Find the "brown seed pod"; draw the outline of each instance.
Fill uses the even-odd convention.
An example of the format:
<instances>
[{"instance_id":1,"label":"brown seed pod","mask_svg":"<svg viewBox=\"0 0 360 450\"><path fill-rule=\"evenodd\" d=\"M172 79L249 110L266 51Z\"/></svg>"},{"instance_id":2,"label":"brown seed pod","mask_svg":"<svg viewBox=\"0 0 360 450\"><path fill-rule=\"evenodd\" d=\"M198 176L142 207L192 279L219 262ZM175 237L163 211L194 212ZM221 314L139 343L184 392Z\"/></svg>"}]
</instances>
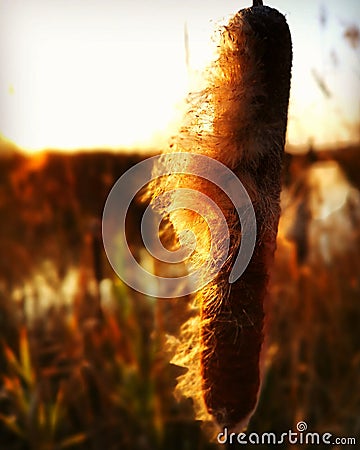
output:
<instances>
[{"instance_id":1,"label":"brown seed pod","mask_svg":"<svg viewBox=\"0 0 360 450\"><path fill-rule=\"evenodd\" d=\"M284 18L277 10L264 6L257 6L240 11L230 22L224 32L219 64L224 62L223 73L228 75L235 93L229 101L234 102L227 111L215 112L214 127L219 135L234 134L234 147L239 159L234 171L242 181L251 196L257 220L257 237L255 251L250 263L242 277L231 286L227 280L230 267L221 272L214 282L223 291L221 302L214 311L212 294L207 296L204 292L202 303L201 360L202 386L207 409L220 425L241 428L237 424L245 423L256 406L260 384L260 354L263 341L264 303L270 271L276 244L277 229L280 211L281 167L286 131L292 56L290 32ZM214 109L223 107L220 88Z\"/></svg>"},{"instance_id":2,"label":"brown seed pod","mask_svg":"<svg viewBox=\"0 0 360 450\"><path fill-rule=\"evenodd\" d=\"M281 167L285 141L291 72L292 52L290 32L284 16L276 10L254 1L255 6L239 11L221 31L218 57L209 69L207 76L207 87L189 99L190 107L182 128L172 147L172 151L201 153L220 161L232 170L242 182L252 200L257 222L257 234L254 254L245 272L234 284L229 283L229 276L241 242L241 226L234 207L224 193L205 180L188 179L179 175L161 180L153 189L154 198L169 188L190 187L204 193L220 206L226 218L230 236L230 247L228 259L216 277L196 294L195 305L198 310L198 317L192 317L183 327L182 335L176 342L175 363L186 366L189 370L179 381L179 391L194 398L198 418L215 420L219 425L240 430L247 422L256 405L260 386L260 355L263 342L264 303L276 242L277 229L280 211ZM190 262L195 266L206 259L209 247L207 226L192 212L181 211L169 214L176 233L186 224L200 237L200 248Z\"/></svg>"}]
</instances>

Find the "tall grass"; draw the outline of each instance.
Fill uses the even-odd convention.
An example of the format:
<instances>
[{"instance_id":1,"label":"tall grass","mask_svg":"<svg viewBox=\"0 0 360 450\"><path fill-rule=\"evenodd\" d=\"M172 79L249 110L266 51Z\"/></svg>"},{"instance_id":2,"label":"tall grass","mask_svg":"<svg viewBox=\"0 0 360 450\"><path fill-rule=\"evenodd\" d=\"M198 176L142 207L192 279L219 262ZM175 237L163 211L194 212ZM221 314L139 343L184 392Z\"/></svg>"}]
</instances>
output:
<instances>
[{"instance_id":1,"label":"tall grass","mask_svg":"<svg viewBox=\"0 0 360 450\"><path fill-rule=\"evenodd\" d=\"M37 166L18 154L1 161L0 208L1 212L0 337L0 450L88 449L93 450L131 449L172 450L208 450L222 447L209 440L194 417L191 399L174 399L175 380L185 369L170 364L165 343L167 333L176 334L183 319L183 304L176 301L150 299L129 289L114 276L97 244L99 237L96 222L100 217L102 205L113 181L136 160L103 155L48 156ZM293 220L294 209L284 207L268 307L266 368L260 401L248 431L273 431L281 433L294 428L298 420L307 421L310 431L329 432L339 436L360 436L360 335L358 327L360 320L360 243L358 222L354 222L353 232L343 237L350 245L327 262L318 250L322 235L336 241L338 234L331 227L321 228L321 221L312 221L307 259L299 261L296 242L285 236L288 222ZM142 208L138 206L131 213L134 248L139 248L136 224ZM304 195L293 187L298 174L289 181L291 205ZM339 211L338 226L349 210Z\"/></svg>"}]
</instances>

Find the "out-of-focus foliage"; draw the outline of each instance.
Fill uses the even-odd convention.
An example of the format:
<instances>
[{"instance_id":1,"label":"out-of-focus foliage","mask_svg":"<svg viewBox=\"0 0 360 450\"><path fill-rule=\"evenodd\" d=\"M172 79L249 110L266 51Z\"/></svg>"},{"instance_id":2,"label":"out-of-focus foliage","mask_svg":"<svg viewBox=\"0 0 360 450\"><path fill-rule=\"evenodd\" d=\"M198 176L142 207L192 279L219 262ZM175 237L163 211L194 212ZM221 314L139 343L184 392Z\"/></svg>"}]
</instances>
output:
<instances>
[{"instance_id":1,"label":"out-of-focus foliage","mask_svg":"<svg viewBox=\"0 0 360 450\"><path fill-rule=\"evenodd\" d=\"M352 48L356 49L359 47L360 41L360 29L358 25L352 24L354 25L350 25L345 29L344 34L344 36L347 40Z\"/></svg>"},{"instance_id":2,"label":"out-of-focus foliage","mask_svg":"<svg viewBox=\"0 0 360 450\"><path fill-rule=\"evenodd\" d=\"M296 430L297 421L306 421L309 432L330 433L335 437L355 437L359 443L360 427L359 417L360 407L360 334L358 326L360 319L360 209L359 172L354 173L360 162L360 148L339 150L334 152L311 152L305 156L289 157L285 179L289 177L283 188L283 210L279 228L278 242L268 309L268 366L258 409L251 423L251 430Z\"/></svg>"},{"instance_id":3,"label":"out-of-focus foliage","mask_svg":"<svg viewBox=\"0 0 360 450\"><path fill-rule=\"evenodd\" d=\"M101 213L107 194L118 177L141 157L99 153L66 155L52 153L30 158L8 150L0 161L0 449L13 450L87 449L92 450L208 450L218 448L208 438L194 418L191 400L173 398L176 378L183 370L169 363L170 356L166 353L166 333L175 334L182 321L183 300L171 301L151 299L132 291L116 279L103 253L100 231ZM251 432L273 431L280 434L294 428L298 419L309 423L309 431L328 432L341 436L359 436L360 386L360 335L358 328L360 317L360 242L356 199L359 194L359 148L287 157L284 174L284 203L268 308L266 369L259 406L250 424ZM314 205L327 195L313 181L324 160L336 160L352 195L326 218L314 216ZM134 203L129 212L128 235L133 251L140 256L139 220L145 205ZM340 234L342 224L347 224L354 220L352 231ZM345 241L343 246L332 245L339 235Z\"/></svg>"},{"instance_id":4,"label":"out-of-focus foliage","mask_svg":"<svg viewBox=\"0 0 360 450\"><path fill-rule=\"evenodd\" d=\"M0 203L1 220L0 293L0 448L8 450L19 449L45 450L69 448L90 450L131 449L215 449L193 417L191 402L185 399L178 402L173 396L173 389L181 369L170 364L165 348L166 329L174 329L176 320L169 313L169 306L130 290L115 277L105 258L101 243L100 225L102 209L107 195L117 177L142 158L133 155L123 156L112 154L50 154L28 159L17 152L7 151L1 160ZM130 208L128 222L129 242L136 254L140 248L140 241L137 235L140 215L145 206L134 203Z\"/></svg>"}]
</instances>

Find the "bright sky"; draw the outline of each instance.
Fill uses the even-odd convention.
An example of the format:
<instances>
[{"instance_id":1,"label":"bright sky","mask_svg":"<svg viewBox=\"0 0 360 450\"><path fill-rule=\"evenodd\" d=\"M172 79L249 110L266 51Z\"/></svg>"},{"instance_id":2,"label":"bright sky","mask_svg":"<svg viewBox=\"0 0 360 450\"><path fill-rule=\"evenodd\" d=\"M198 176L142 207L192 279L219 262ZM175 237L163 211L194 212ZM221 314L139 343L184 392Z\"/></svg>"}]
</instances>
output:
<instances>
[{"instance_id":1,"label":"bright sky","mask_svg":"<svg viewBox=\"0 0 360 450\"><path fill-rule=\"evenodd\" d=\"M181 0L0 0L0 133L20 146L32 150L45 148L154 147L162 144L175 129L179 115L176 108L189 90L189 74L185 63L184 26L188 28L191 73L198 72L211 55L209 41L215 23L242 8L250 6L250 0L212 0L206 1ZM359 140L360 100L360 48L353 49L343 37L345 26L360 25L360 2L356 0L305 0L301 2L293 0L273 0L270 5L285 13L292 32L294 51L293 76L289 116L288 141L292 144L306 144L311 139L318 145L341 141ZM327 98L314 80L314 71L324 79L331 96ZM320 26L320 15L326 17L324 26Z\"/></svg>"}]
</instances>

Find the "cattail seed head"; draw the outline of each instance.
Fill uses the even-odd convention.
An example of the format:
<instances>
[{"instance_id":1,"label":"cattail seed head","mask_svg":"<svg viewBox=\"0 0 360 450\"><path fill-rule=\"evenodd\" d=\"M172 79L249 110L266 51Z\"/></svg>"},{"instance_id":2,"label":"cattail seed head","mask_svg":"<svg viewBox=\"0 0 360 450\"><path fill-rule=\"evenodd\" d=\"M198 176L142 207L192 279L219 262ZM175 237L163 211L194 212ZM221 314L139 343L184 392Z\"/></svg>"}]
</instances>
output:
<instances>
[{"instance_id":1,"label":"cattail seed head","mask_svg":"<svg viewBox=\"0 0 360 450\"><path fill-rule=\"evenodd\" d=\"M178 388L183 394L193 397L198 417L234 429L240 429L246 424L256 405L260 387L260 355L263 343L264 304L276 242L277 229L280 212L281 166L285 141L290 84L292 53L290 32L284 16L274 9L263 5L261 1L254 1L253 7L239 11L221 31L218 56L207 72L207 87L189 99L190 106L181 130L172 147L175 152L193 152L206 155L223 163L234 172L244 185L252 201L256 217L257 233L255 250L249 265L241 278L231 285L229 275L238 252L242 236L241 224L234 207L224 193L206 180L175 176L160 180L152 189L155 197L168 188L191 187L210 197L222 210L228 225L230 242L228 258L217 276L197 293L194 306L199 314L184 324L181 335L177 341L173 362L188 368L188 372L180 378ZM209 245L206 225L191 211L179 211L169 216L176 233L186 223L200 239L196 262L190 258L192 264L200 263L207 257Z\"/></svg>"}]
</instances>

